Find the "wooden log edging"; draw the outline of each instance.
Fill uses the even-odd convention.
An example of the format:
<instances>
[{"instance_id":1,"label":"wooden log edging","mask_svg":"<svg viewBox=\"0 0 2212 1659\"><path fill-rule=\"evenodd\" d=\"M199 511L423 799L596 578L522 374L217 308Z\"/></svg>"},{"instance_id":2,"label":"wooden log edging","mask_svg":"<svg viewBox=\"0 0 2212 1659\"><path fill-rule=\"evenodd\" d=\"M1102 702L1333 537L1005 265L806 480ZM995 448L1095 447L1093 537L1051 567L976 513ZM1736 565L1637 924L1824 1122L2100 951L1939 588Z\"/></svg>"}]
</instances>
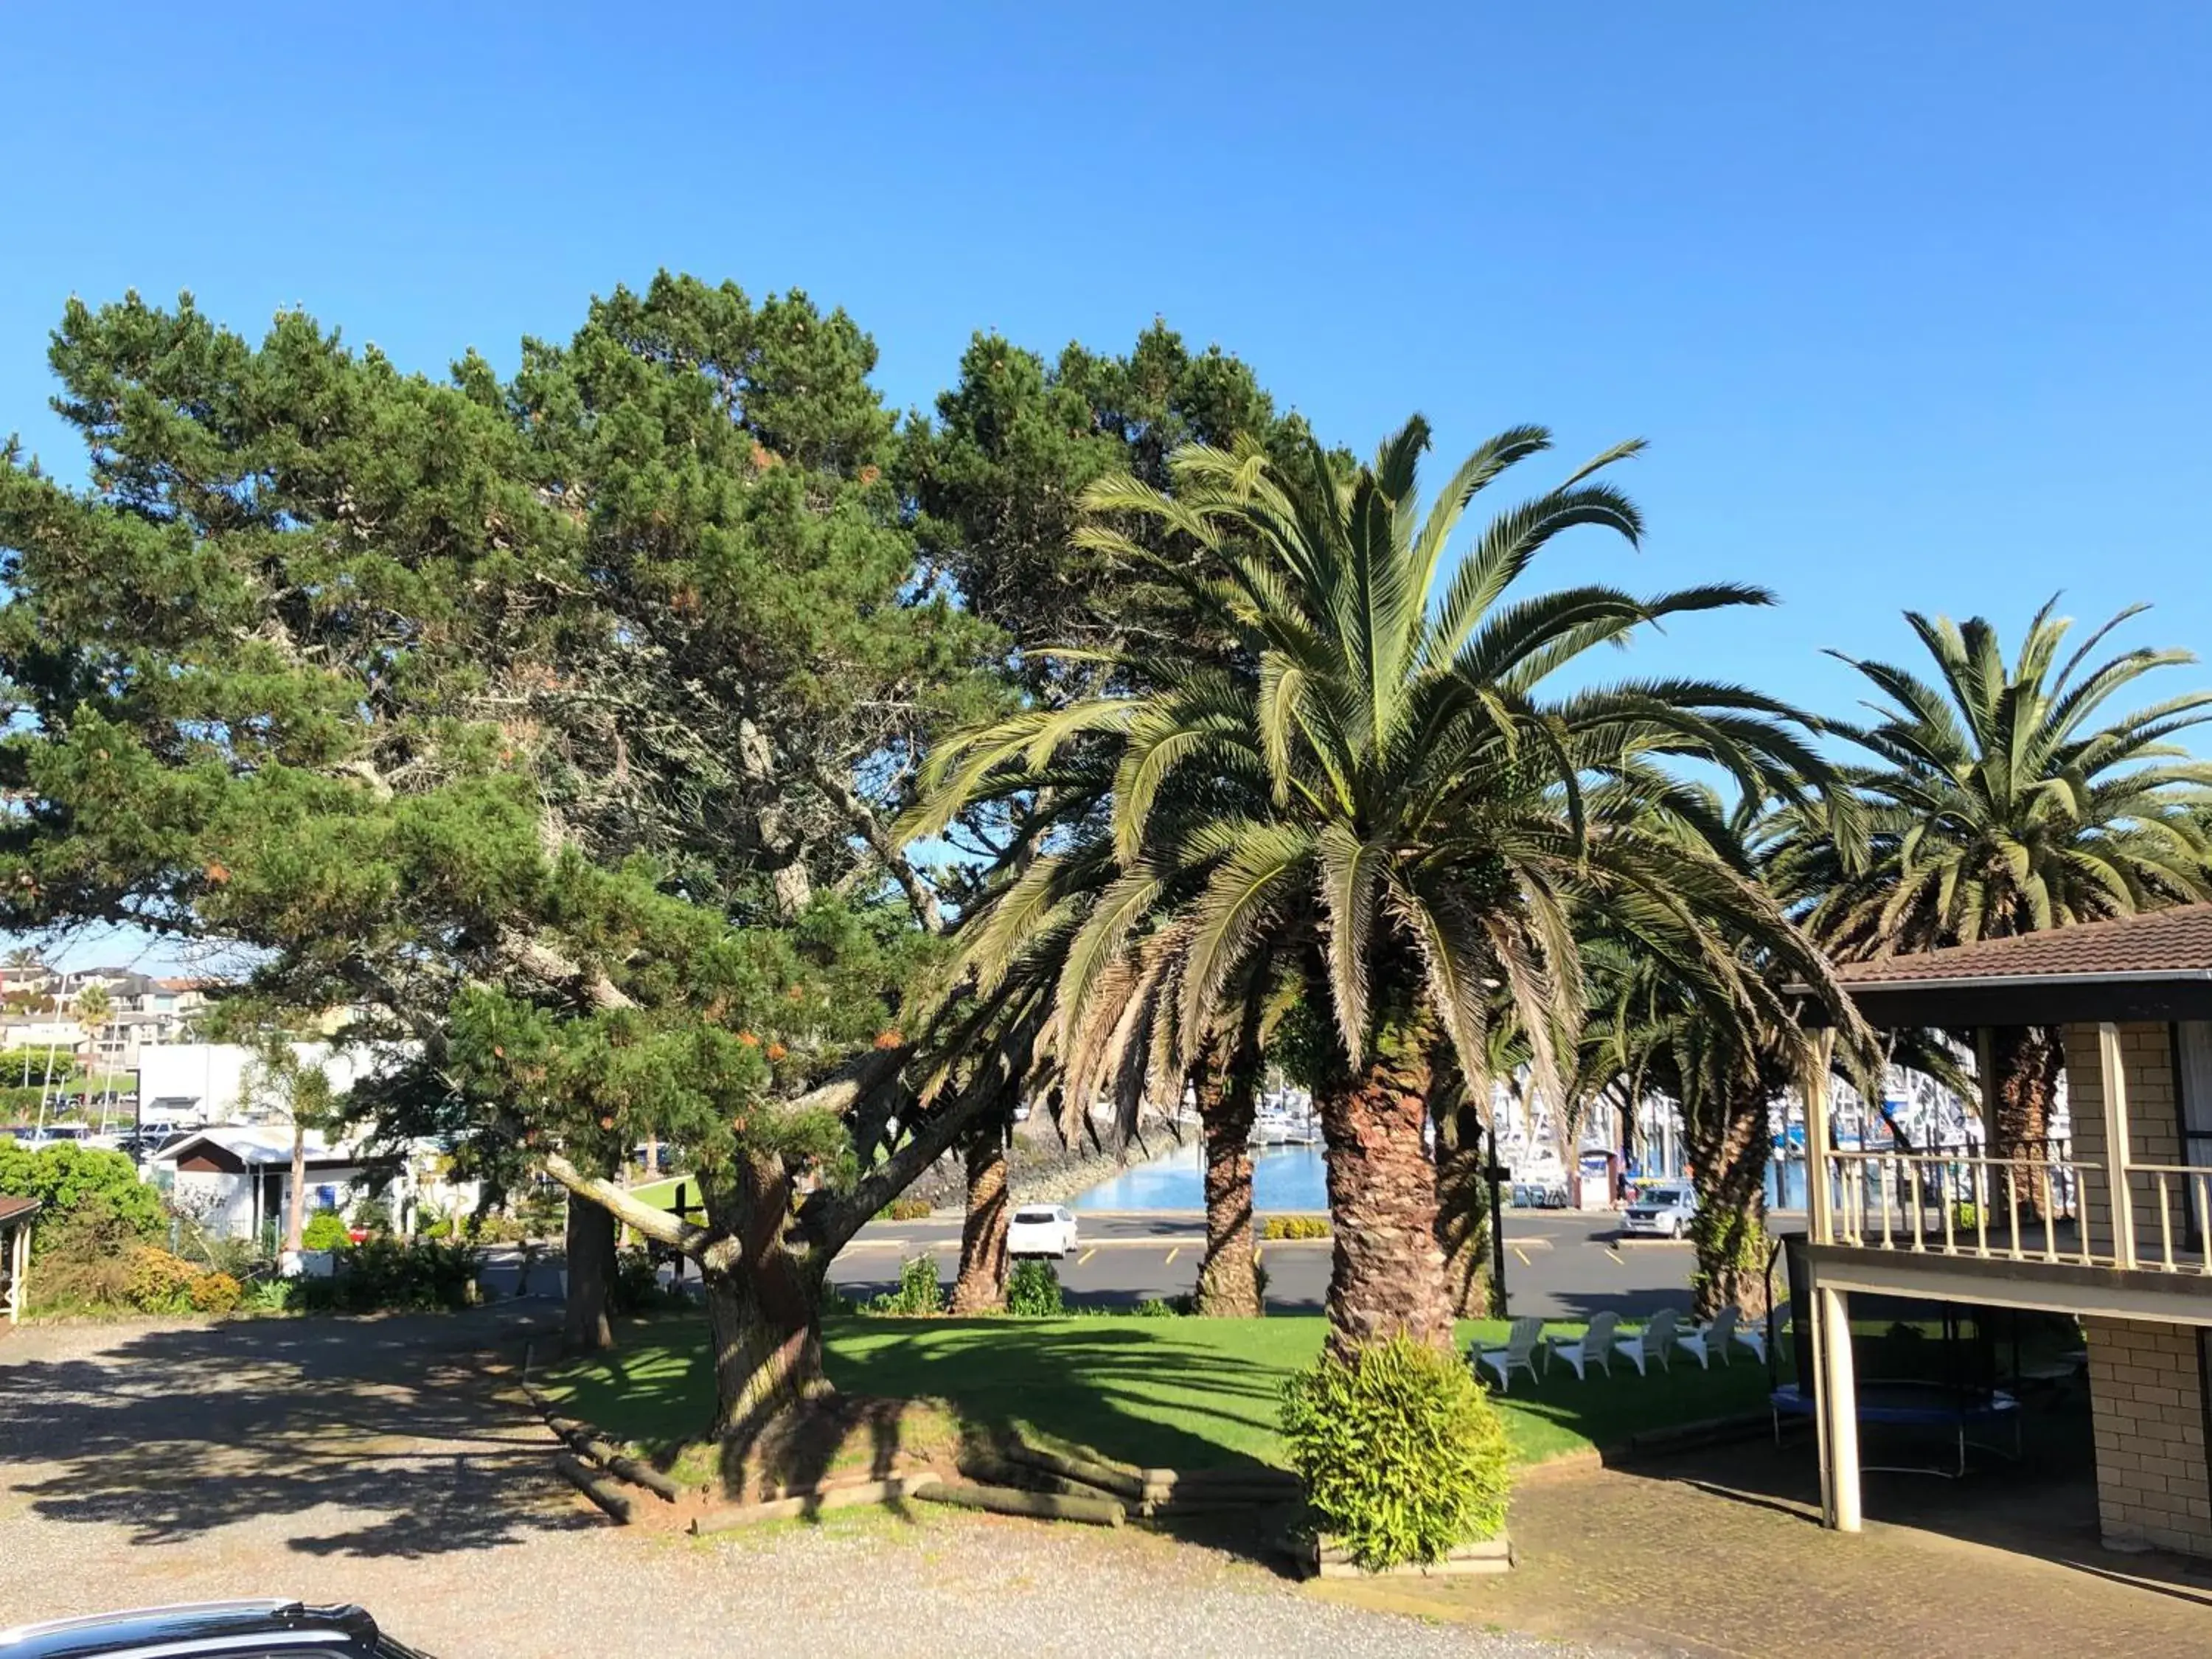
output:
<instances>
[{"instance_id":1,"label":"wooden log edging","mask_svg":"<svg viewBox=\"0 0 2212 1659\"><path fill-rule=\"evenodd\" d=\"M1079 1483L1127 1502L1142 1503L1146 1498L1145 1480L1134 1472L1073 1457L1017 1440L1006 1449L1011 1460L1041 1471L1048 1475Z\"/></svg>"},{"instance_id":2,"label":"wooden log edging","mask_svg":"<svg viewBox=\"0 0 2212 1659\"><path fill-rule=\"evenodd\" d=\"M803 1517L830 1510L894 1501L909 1494L912 1488L907 1476L833 1486L751 1504L728 1505L708 1511L694 1518L688 1529L693 1536L706 1536L757 1522Z\"/></svg>"},{"instance_id":3,"label":"wooden log edging","mask_svg":"<svg viewBox=\"0 0 2212 1659\"><path fill-rule=\"evenodd\" d=\"M1088 1492L1115 1498L1140 1516L1164 1518L1231 1510L1273 1508L1299 1502L1304 1486L1295 1473L1260 1465L1182 1471L1164 1468L1144 1468L1034 1445L1016 1434L1006 1442L963 1460L963 1469L1006 1485L1079 1495Z\"/></svg>"},{"instance_id":4,"label":"wooden log edging","mask_svg":"<svg viewBox=\"0 0 2212 1659\"><path fill-rule=\"evenodd\" d=\"M664 1473L624 1454L591 1425L562 1413L556 1403L528 1379L532 1349L526 1347L522 1387L528 1398L550 1431L578 1455L629 1485L636 1486L670 1503L678 1500L681 1490L676 1482Z\"/></svg>"},{"instance_id":5,"label":"wooden log edging","mask_svg":"<svg viewBox=\"0 0 2212 1659\"><path fill-rule=\"evenodd\" d=\"M1069 1521L1114 1528L1121 1525L1127 1513L1121 1502L1108 1497L1085 1497L1029 1491L1020 1488L930 1480L913 1487L909 1495L917 1500L1030 1518Z\"/></svg>"},{"instance_id":6,"label":"wooden log edging","mask_svg":"<svg viewBox=\"0 0 2212 1659\"><path fill-rule=\"evenodd\" d=\"M602 1476L599 1472L568 1452L556 1453L553 1462L556 1471L617 1523L629 1524L632 1518L633 1500Z\"/></svg>"}]
</instances>

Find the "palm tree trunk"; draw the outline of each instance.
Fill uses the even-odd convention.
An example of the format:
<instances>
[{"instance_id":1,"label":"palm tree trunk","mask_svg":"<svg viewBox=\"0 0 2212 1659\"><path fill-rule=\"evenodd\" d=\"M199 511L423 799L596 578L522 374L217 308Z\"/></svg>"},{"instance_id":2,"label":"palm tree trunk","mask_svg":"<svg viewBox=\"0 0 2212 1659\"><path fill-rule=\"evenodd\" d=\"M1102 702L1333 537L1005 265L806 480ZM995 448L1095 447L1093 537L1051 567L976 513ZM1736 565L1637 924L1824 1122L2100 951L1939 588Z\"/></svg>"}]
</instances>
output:
<instances>
[{"instance_id":1,"label":"palm tree trunk","mask_svg":"<svg viewBox=\"0 0 2212 1659\"><path fill-rule=\"evenodd\" d=\"M1764 1318L1767 1307L1765 1176L1772 1150L1767 1100L1762 1096L1729 1100L1724 1105L1684 1113L1684 1135L1699 1208L1689 1231L1696 1258L1692 1276L1692 1311L1698 1318L1709 1319L1732 1303L1751 1321ZM1820 1149L1813 1149L1813 1178L1820 1178Z\"/></svg>"},{"instance_id":2,"label":"palm tree trunk","mask_svg":"<svg viewBox=\"0 0 2212 1659\"><path fill-rule=\"evenodd\" d=\"M1426 1034L1385 1021L1370 1062L1357 1075L1331 1079L1319 1093L1334 1238L1333 1267L1327 1304L1331 1354L1348 1361L1360 1348L1399 1335L1446 1350L1455 1346L1442 1249L1437 1245L1436 1179L1423 1139L1430 1073Z\"/></svg>"},{"instance_id":3,"label":"palm tree trunk","mask_svg":"<svg viewBox=\"0 0 2212 1659\"><path fill-rule=\"evenodd\" d=\"M1995 1121L1986 1127L1991 1140L1991 1156L2025 1164L2040 1163L2047 1158L2051 1116L2064 1063L2063 1042L2057 1029L2046 1026L2000 1027L1990 1033L1990 1052L1996 1082Z\"/></svg>"},{"instance_id":4,"label":"palm tree trunk","mask_svg":"<svg viewBox=\"0 0 2212 1659\"><path fill-rule=\"evenodd\" d=\"M1004 1121L994 1112L969 1132L964 1148L967 1190L960 1264L951 1301L951 1311L957 1316L1000 1311L1005 1306L1008 1261L1008 1161Z\"/></svg>"},{"instance_id":5,"label":"palm tree trunk","mask_svg":"<svg viewBox=\"0 0 2212 1659\"><path fill-rule=\"evenodd\" d=\"M1254 1317L1262 1313L1254 1242L1253 1165L1250 1146L1262 1060L1257 1044L1240 1044L1224 1071L1211 1065L1212 1051L1191 1072L1205 1151L1206 1253L1199 1272L1194 1305L1197 1314L1215 1316Z\"/></svg>"},{"instance_id":6,"label":"palm tree trunk","mask_svg":"<svg viewBox=\"0 0 2212 1659\"><path fill-rule=\"evenodd\" d=\"M290 1163L290 1185L283 1249L295 1253L302 1249L305 1217L305 1127L295 1121Z\"/></svg>"},{"instance_id":7,"label":"palm tree trunk","mask_svg":"<svg viewBox=\"0 0 2212 1659\"><path fill-rule=\"evenodd\" d=\"M1437 1242L1443 1255L1446 1291L1449 1306L1459 1319L1489 1317L1491 1304L1490 1231L1492 1218L1480 1119L1472 1106L1463 1106L1439 1126L1435 1162Z\"/></svg>"}]
</instances>

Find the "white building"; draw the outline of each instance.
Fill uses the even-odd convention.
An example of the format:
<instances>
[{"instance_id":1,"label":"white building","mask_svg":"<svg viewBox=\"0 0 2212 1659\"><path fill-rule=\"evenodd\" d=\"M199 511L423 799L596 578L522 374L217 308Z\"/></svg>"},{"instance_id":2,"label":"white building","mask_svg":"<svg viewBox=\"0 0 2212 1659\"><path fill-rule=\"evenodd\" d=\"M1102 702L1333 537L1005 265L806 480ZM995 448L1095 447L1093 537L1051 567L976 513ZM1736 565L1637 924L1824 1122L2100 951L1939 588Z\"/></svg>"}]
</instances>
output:
<instances>
[{"instance_id":1,"label":"white building","mask_svg":"<svg viewBox=\"0 0 2212 1659\"><path fill-rule=\"evenodd\" d=\"M288 1127L226 1124L193 1133L158 1152L149 1163L155 1181L168 1189L173 1204L218 1235L250 1239L258 1237L270 1224L282 1227L290 1202L293 1133ZM354 1146L329 1144L318 1131L305 1136L307 1209L333 1208L343 1214L378 1182L389 1179L397 1171L398 1159L376 1159Z\"/></svg>"},{"instance_id":2,"label":"white building","mask_svg":"<svg viewBox=\"0 0 2212 1659\"><path fill-rule=\"evenodd\" d=\"M237 1044L161 1043L144 1046L138 1052L139 1099L150 1115L158 1108L162 1115L183 1121L222 1123L252 1119L261 1114L246 1085L255 1056L252 1049ZM388 1055L371 1047L340 1048L320 1042L294 1044L294 1052L303 1062L321 1066L335 1091L342 1091L380 1069Z\"/></svg>"}]
</instances>

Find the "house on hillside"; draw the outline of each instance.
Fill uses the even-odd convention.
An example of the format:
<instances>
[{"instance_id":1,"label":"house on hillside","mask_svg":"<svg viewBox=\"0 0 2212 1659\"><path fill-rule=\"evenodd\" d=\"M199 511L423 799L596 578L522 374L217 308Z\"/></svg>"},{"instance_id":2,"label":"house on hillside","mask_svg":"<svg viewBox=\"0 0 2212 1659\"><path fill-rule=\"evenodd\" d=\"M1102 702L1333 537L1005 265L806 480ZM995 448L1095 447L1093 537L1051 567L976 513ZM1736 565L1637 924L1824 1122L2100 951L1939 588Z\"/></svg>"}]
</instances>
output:
<instances>
[{"instance_id":1,"label":"house on hillside","mask_svg":"<svg viewBox=\"0 0 2212 1659\"><path fill-rule=\"evenodd\" d=\"M1807 1138L1826 1178L1813 1179L1805 1266L1810 1290L1812 1385L1818 1408L1824 1516L1830 1526L1856 1531L1862 1516L1859 1423L1883 1421L1856 1376L1850 1322L1854 1297L1902 1297L1936 1304L2074 1315L2085 1332L2102 1537L2113 1548L2156 1547L2212 1559L2212 905L2197 905L1844 967L1838 975L1863 1015L1879 1030L1932 1027L1980 1032L1984 1090L1990 1089L1990 1030L2032 1024L2063 1029L2073 1138L2002 1160L1976 1152L1838 1146L1822 1079L1807 1091ZM2017 1409L2017 1400L1993 1392L1976 1409Z\"/></svg>"},{"instance_id":2,"label":"house on hillside","mask_svg":"<svg viewBox=\"0 0 2212 1659\"><path fill-rule=\"evenodd\" d=\"M154 1181L170 1190L172 1202L219 1235L247 1239L259 1238L270 1225L282 1226L289 1205L293 1131L285 1126L220 1125L191 1132L157 1152L149 1162ZM307 1209L333 1208L343 1211L393 1178L398 1160L371 1155L356 1146L328 1144L319 1131L306 1135Z\"/></svg>"}]
</instances>

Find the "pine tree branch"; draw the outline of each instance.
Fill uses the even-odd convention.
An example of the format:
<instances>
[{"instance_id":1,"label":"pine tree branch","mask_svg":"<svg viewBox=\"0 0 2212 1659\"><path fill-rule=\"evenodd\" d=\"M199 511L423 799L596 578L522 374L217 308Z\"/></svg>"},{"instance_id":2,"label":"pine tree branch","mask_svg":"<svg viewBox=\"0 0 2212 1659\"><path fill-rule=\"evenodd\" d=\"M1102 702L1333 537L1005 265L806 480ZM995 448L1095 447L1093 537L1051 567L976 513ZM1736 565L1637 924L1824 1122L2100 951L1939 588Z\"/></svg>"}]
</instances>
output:
<instances>
[{"instance_id":1,"label":"pine tree branch","mask_svg":"<svg viewBox=\"0 0 2212 1659\"><path fill-rule=\"evenodd\" d=\"M813 781L841 811L898 884L924 931L933 935L941 934L945 925L941 909L935 895L886 830L878 815L845 782L817 760L807 769Z\"/></svg>"},{"instance_id":2,"label":"pine tree branch","mask_svg":"<svg viewBox=\"0 0 2212 1659\"><path fill-rule=\"evenodd\" d=\"M714 1241L714 1235L706 1229L647 1204L609 1180L584 1175L563 1154L549 1152L541 1162L544 1171L573 1194L607 1210L617 1219L653 1241L673 1247L695 1258L702 1257Z\"/></svg>"}]
</instances>

